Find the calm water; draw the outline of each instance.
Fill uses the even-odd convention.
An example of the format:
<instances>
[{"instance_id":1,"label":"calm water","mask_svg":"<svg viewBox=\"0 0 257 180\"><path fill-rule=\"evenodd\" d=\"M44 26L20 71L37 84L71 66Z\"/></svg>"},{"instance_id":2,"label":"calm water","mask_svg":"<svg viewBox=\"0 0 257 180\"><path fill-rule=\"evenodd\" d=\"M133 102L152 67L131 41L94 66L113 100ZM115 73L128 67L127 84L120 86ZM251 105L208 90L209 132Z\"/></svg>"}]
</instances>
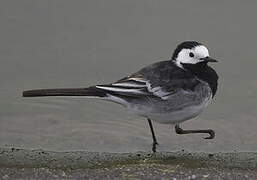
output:
<instances>
[{"instance_id":1,"label":"calm water","mask_svg":"<svg viewBox=\"0 0 257 180\"><path fill-rule=\"evenodd\" d=\"M197 40L206 44L212 56L221 61L213 66L220 74L220 83L218 93L214 101L199 118L185 123L181 126L188 129L199 128L213 128L217 134L215 140L203 140L204 135L176 135L172 127L155 123L155 130L160 144L158 149L165 151L185 149L195 151L257 151L257 34L257 25L256 21L257 11L257 1L225 1L221 3L214 1L152 1L147 0L143 1L132 0L128 1L113 0L109 1L71 1L67 0L21 1L0 1L0 83L0 147L41 148L61 151L72 150L101 151L119 152L150 151L152 140L146 120L129 114L121 106L100 100L72 98L21 98L22 90L38 88L73 87L86 87L94 84L111 82L131 73L146 65L159 60L167 60L178 43L185 40Z\"/></svg>"}]
</instances>

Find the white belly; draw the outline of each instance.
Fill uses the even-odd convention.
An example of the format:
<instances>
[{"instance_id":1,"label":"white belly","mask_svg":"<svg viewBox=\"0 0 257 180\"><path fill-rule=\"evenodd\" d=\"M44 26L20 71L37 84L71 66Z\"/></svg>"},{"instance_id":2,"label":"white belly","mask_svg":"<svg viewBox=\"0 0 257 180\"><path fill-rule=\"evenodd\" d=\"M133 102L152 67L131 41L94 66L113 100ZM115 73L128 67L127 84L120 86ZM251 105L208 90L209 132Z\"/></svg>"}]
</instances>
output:
<instances>
[{"instance_id":1,"label":"white belly","mask_svg":"<svg viewBox=\"0 0 257 180\"><path fill-rule=\"evenodd\" d=\"M182 122L193 118L199 115L205 108L208 105L212 98L211 97L206 98L201 104L192 106L186 107L180 110L167 112L157 113L158 112L153 113L150 111L145 110L144 112L141 112L137 110L133 109L128 109L131 111L139 115L150 119L160 123L167 124L178 124Z\"/></svg>"}]
</instances>

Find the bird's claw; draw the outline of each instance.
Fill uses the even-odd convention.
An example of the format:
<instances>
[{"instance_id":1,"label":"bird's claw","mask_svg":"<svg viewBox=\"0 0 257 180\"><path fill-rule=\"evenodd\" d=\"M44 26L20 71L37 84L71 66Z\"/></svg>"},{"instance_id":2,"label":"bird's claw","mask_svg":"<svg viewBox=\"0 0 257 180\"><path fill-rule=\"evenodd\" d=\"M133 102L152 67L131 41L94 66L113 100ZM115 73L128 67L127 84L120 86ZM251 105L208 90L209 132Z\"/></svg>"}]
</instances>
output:
<instances>
[{"instance_id":1,"label":"bird's claw","mask_svg":"<svg viewBox=\"0 0 257 180\"><path fill-rule=\"evenodd\" d=\"M209 131L208 129L209 136L208 137L204 137L204 139L214 139L215 135L215 132L214 131L210 129Z\"/></svg>"}]
</instances>

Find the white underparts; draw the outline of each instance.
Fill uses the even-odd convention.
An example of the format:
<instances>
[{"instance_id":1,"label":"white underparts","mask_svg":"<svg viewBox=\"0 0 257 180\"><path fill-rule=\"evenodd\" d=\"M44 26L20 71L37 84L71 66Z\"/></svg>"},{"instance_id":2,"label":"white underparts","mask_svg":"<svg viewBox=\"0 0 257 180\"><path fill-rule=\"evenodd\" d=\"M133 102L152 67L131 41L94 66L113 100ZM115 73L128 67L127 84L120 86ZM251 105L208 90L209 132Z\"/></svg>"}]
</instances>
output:
<instances>
[{"instance_id":1,"label":"white underparts","mask_svg":"<svg viewBox=\"0 0 257 180\"><path fill-rule=\"evenodd\" d=\"M107 96L103 99L107 100L117 103L121 105L126 106L128 105L128 102L123 99L113 95L109 94L107 94Z\"/></svg>"}]
</instances>

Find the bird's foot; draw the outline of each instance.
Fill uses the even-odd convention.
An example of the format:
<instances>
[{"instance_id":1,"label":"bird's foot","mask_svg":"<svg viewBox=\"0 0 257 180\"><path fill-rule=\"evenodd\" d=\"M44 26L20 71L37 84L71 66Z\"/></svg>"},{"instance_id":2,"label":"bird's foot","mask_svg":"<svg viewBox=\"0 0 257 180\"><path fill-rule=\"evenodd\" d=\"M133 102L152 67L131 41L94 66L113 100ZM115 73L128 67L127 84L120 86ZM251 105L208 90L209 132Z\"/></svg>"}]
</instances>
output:
<instances>
[{"instance_id":1,"label":"bird's foot","mask_svg":"<svg viewBox=\"0 0 257 180\"><path fill-rule=\"evenodd\" d=\"M157 140L156 142L155 140L152 145L152 149L153 153L156 153L156 148L158 144Z\"/></svg>"},{"instance_id":2,"label":"bird's foot","mask_svg":"<svg viewBox=\"0 0 257 180\"><path fill-rule=\"evenodd\" d=\"M175 130L177 134L189 134L200 133L204 133L209 134L209 136L204 138L205 139L214 139L215 135L215 131L211 129L201 130L183 130L183 129L178 126L180 125L175 125Z\"/></svg>"}]
</instances>

